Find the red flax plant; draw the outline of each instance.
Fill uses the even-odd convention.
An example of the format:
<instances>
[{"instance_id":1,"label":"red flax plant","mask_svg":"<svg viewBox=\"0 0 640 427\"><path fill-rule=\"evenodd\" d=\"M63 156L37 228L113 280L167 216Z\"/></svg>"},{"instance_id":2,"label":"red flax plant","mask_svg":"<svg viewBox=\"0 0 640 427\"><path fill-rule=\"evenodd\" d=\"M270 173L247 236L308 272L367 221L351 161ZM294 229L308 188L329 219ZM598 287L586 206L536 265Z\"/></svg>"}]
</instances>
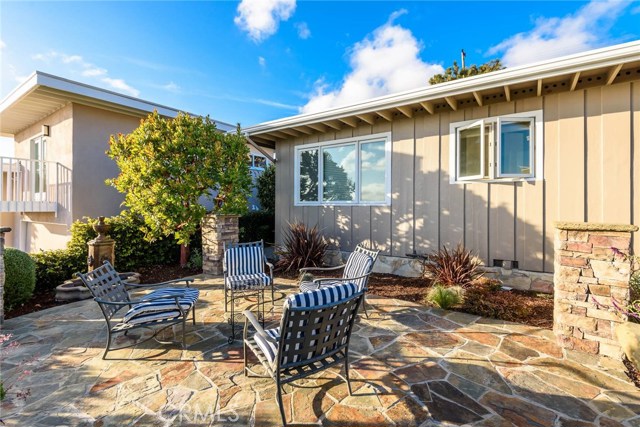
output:
<instances>
[{"instance_id":1,"label":"red flax plant","mask_svg":"<svg viewBox=\"0 0 640 427\"><path fill-rule=\"evenodd\" d=\"M277 268L286 273L294 273L305 267L321 267L327 247L327 243L320 234L316 226L309 228L304 223L296 222L292 224L288 222L288 228L284 233L284 245L277 250L280 258L276 264Z\"/></svg>"},{"instance_id":2,"label":"red flax plant","mask_svg":"<svg viewBox=\"0 0 640 427\"><path fill-rule=\"evenodd\" d=\"M430 273L434 283L439 283L448 286L457 286L467 287L476 279L484 275L480 269L481 264L479 260L474 257L471 251L465 249L462 244L458 244L455 249L449 250L445 246L427 256L424 265L425 272Z\"/></svg>"}]
</instances>

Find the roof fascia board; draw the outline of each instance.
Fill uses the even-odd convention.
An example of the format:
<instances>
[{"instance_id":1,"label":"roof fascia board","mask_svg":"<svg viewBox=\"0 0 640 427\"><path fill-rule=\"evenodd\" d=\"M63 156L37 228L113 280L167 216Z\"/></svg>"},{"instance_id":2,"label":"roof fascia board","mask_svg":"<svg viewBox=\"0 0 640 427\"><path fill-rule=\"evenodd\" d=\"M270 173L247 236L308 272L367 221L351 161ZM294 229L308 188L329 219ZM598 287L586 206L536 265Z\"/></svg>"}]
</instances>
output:
<instances>
[{"instance_id":1,"label":"roof fascia board","mask_svg":"<svg viewBox=\"0 0 640 427\"><path fill-rule=\"evenodd\" d=\"M544 61L534 64L521 66L431 86L424 88L389 95L364 101L360 103L325 111L295 116L246 127L245 132L258 134L280 129L295 125L302 125L319 121L333 120L346 115L373 112L380 109L385 109L442 98L446 96L453 97L473 91L481 91L506 85L512 85L564 75L570 75L592 69L610 67L621 63L632 62L640 60L640 41L624 44L572 55L563 58Z\"/></svg>"}]
</instances>

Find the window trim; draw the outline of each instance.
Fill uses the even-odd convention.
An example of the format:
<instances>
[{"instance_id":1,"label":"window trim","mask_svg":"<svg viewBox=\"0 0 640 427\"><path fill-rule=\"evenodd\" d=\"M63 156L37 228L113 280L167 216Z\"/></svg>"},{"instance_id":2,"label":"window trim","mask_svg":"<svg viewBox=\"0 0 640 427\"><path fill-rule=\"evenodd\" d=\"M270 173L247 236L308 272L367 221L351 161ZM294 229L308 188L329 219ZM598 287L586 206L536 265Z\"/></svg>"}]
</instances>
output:
<instances>
[{"instance_id":1,"label":"window trim","mask_svg":"<svg viewBox=\"0 0 640 427\"><path fill-rule=\"evenodd\" d=\"M385 132L376 134L345 138L336 140L314 143L301 144L294 147L294 206L390 206L391 202L391 132ZM355 144L356 155L355 162L356 166L355 183L355 201L324 201L323 189L324 179L324 159L323 148L328 147L341 146L351 144ZM385 143L385 197L383 201L360 201L361 193L362 172L361 163L361 145L372 142L381 142ZM300 152L305 151L311 149L318 149L318 195L319 201L300 201Z\"/></svg>"},{"instance_id":2,"label":"window trim","mask_svg":"<svg viewBox=\"0 0 640 427\"><path fill-rule=\"evenodd\" d=\"M449 180L450 184L511 182L520 181L542 181L544 177L544 131L543 110L534 110L526 112L510 114L456 122L450 124L449 141L449 167L450 175ZM500 174L499 156L501 148L501 129L499 125L504 120L513 121L519 119L529 119L533 121L533 127L532 150L530 150L530 161L533 166L531 175L522 175ZM484 124L491 122L496 123L495 130L495 145L490 141L484 141L489 147L490 154L494 156L494 161L490 161L488 174L490 178L459 178L458 163L459 142L458 137L459 130L478 122L482 123L482 139L484 140Z\"/></svg>"},{"instance_id":3,"label":"window trim","mask_svg":"<svg viewBox=\"0 0 640 427\"><path fill-rule=\"evenodd\" d=\"M495 177L499 179L506 178L519 178L530 179L535 177L535 166L536 164L535 159L536 137L537 133L535 129L535 117L517 117L517 118L501 116L497 120L497 127L496 138L497 142L496 153L496 162ZM502 173L502 166L501 162L502 156L502 139L501 124L504 122L520 122L526 120L530 121L530 126L534 131L533 140L530 144L529 158L530 172L529 174L512 174Z\"/></svg>"},{"instance_id":4,"label":"window trim","mask_svg":"<svg viewBox=\"0 0 640 427\"><path fill-rule=\"evenodd\" d=\"M462 177L460 177L460 163L456 160L456 177L461 181L473 181L483 179L485 173L484 169L485 169L485 154L484 146L485 148L484 128L484 124L483 120L479 120L475 121L472 121L467 125L456 127L456 153L460 153L460 132L478 126L480 129L480 175L473 175Z\"/></svg>"}]
</instances>

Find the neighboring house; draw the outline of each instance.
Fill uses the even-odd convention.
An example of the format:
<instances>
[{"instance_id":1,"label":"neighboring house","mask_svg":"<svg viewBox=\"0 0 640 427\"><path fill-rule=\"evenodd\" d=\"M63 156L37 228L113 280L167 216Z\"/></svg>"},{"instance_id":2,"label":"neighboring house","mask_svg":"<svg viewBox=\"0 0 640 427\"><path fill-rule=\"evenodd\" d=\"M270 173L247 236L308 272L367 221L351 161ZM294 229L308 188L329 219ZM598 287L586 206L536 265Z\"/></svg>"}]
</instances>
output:
<instances>
[{"instance_id":1,"label":"neighboring house","mask_svg":"<svg viewBox=\"0 0 640 427\"><path fill-rule=\"evenodd\" d=\"M369 242L385 255L405 259L413 253L425 254L444 245L451 246L461 243L478 254L487 266L508 265L535 272L552 272L554 260L554 221L582 221L633 224L640 225L640 42L636 41L519 67L512 68L378 98L322 112L300 115L255 125L244 130L255 142L275 143L277 159L276 188L276 241L281 244L286 223L300 220L318 227L344 251L351 251L358 242ZM634 239L636 253L640 247L640 238Z\"/></svg>"},{"instance_id":2,"label":"neighboring house","mask_svg":"<svg viewBox=\"0 0 640 427\"><path fill-rule=\"evenodd\" d=\"M70 238L69 227L73 221L85 217L110 216L120 213L123 195L105 184L105 179L117 176L119 170L114 162L105 155L110 134L128 133L138 127L141 119L156 109L164 117L175 117L179 110L36 71L0 103L0 136L13 137L15 158L0 158L0 224L14 228L12 232L7 234L7 244L30 252L46 249L62 248ZM251 146L252 156L263 156L272 152L268 145L261 148ZM218 128L224 131L235 131L236 126L216 121ZM258 202L251 200L251 207Z\"/></svg>"}]
</instances>

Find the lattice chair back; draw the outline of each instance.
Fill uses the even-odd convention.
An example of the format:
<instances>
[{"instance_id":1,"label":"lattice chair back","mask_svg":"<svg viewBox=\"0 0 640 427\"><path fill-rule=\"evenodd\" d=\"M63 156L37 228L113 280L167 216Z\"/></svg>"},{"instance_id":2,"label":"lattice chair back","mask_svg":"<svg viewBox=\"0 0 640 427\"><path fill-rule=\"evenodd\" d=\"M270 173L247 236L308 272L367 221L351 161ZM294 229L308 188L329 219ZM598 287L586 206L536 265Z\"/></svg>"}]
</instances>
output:
<instances>
[{"instance_id":1,"label":"lattice chair back","mask_svg":"<svg viewBox=\"0 0 640 427\"><path fill-rule=\"evenodd\" d=\"M358 245L348 258L343 273L343 279L346 279L360 277L352 282L357 285L359 290L367 291L368 277L363 277L371 272L379 251L372 251Z\"/></svg>"},{"instance_id":2,"label":"lattice chair back","mask_svg":"<svg viewBox=\"0 0 640 427\"><path fill-rule=\"evenodd\" d=\"M114 302L118 302L131 301L125 285L112 265L106 260L103 265L90 272L84 274L78 273L92 294L94 298ZM99 304L105 316L110 319L115 312L122 307L117 305Z\"/></svg>"},{"instance_id":3,"label":"lattice chair back","mask_svg":"<svg viewBox=\"0 0 640 427\"><path fill-rule=\"evenodd\" d=\"M257 242L243 243L224 243L224 259L223 264L225 272L229 276L263 273L265 272L264 257L264 245L262 240Z\"/></svg>"},{"instance_id":4,"label":"lattice chair back","mask_svg":"<svg viewBox=\"0 0 640 427\"><path fill-rule=\"evenodd\" d=\"M318 369L323 366L313 366L313 362L335 357L346 357L350 337L363 293L352 283L326 287L309 292L303 292L289 296L284 304L284 311L280 327L280 340L276 359L279 370L289 370L299 368L301 376L305 370L300 367L312 365L312 369Z\"/></svg>"}]
</instances>

